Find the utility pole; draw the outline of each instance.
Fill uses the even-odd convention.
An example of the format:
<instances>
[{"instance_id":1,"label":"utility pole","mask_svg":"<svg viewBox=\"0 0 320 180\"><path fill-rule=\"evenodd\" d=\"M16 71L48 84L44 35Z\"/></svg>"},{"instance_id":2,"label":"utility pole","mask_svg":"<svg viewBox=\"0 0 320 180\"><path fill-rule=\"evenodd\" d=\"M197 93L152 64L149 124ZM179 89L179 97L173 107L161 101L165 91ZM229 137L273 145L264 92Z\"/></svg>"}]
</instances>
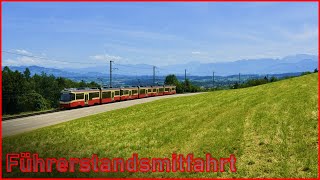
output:
<instances>
[{"instance_id":1,"label":"utility pole","mask_svg":"<svg viewBox=\"0 0 320 180\"><path fill-rule=\"evenodd\" d=\"M212 81L213 85L212 85L214 89L214 73L213 71Z\"/></svg>"},{"instance_id":2,"label":"utility pole","mask_svg":"<svg viewBox=\"0 0 320 180\"><path fill-rule=\"evenodd\" d=\"M239 81L238 79L240 85L240 72L239 74Z\"/></svg>"},{"instance_id":3,"label":"utility pole","mask_svg":"<svg viewBox=\"0 0 320 180\"><path fill-rule=\"evenodd\" d=\"M112 62L114 62L110 60L110 86L109 84L110 88L112 88Z\"/></svg>"},{"instance_id":4,"label":"utility pole","mask_svg":"<svg viewBox=\"0 0 320 180\"><path fill-rule=\"evenodd\" d=\"M141 86L141 84L140 79L137 79L138 81L139 86Z\"/></svg>"},{"instance_id":5,"label":"utility pole","mask_svg":"<svg viewBox=\"0 0 320 180\"><path fill-rule=\"evenodd\" d=\"M153 86L155 86L155 68L157 67L153 66Z\"/></svg>"}]
</instances>

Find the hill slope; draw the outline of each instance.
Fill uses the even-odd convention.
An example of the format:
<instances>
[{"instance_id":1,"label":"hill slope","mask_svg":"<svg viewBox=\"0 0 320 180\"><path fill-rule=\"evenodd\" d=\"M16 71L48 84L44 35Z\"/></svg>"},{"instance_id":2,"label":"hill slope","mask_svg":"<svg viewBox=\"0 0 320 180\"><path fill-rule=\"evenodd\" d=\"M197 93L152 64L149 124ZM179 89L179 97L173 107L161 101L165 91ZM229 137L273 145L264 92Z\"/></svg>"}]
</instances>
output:
<instances>
[{"instance_id":1,"label":"hill slope","mask_svg":"<svg viewBox=\"0 0 320 180\"><path fill-rule=\"evenodd\" d=\"M55 173L54 176L85 176L132 177L317 177L318 115L317 103L318 99L317 87L318 83L317 73L245 89L220 91L187 97L161 100L83 118L3 139L3 159L8 152L19 152L28 151L33 153L37 152L42 157L90 157L94 153L102 157L131 157L132 153L138 153L140 157L170 157L173 152L185 154L194 153L195 157L205 157L205 153L211 153L213 157L228 157L232 152L236 157L237 173L124 173L93 173L63 174ZM5 177L17 175L27 175L18 173L12 174L4 173ZM48 174L40 174L40 176L48 176ZM35 174L27 174L31 176Z\"/></svg>"}]
</instances>

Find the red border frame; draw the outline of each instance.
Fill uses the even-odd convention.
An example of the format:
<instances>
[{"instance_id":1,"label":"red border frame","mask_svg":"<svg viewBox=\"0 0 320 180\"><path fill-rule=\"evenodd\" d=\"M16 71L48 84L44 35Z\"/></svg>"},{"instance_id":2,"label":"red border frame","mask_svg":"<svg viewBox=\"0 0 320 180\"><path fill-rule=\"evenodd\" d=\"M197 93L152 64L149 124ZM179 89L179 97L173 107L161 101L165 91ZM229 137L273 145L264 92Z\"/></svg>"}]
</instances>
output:
<instances>
[{"instance_id":1,"label":"red border frame","mask_svg":"<svg viewBox=\"0 0 320 180\"><path fill-rule=\"evenodd\" d=\"M320 66L319 62L320 62L319 56L320 44L319 38L320 32L319 28L320 22L320 0L251 0L253 1L247 0L189 0L171 0L173 1L167 0L90 0L33 0L1 0L0 9L0 35L1 39L0 50L0 64L1 70L2 68L2 2L318 2L318 70L320 70ZM320 179L320 148L319 144L320 138L320 123L319 119L320 115L320 107L319 109L320 103L319 99L320 97L320 85L319 83L320 75L318 72L318 178L80 178L83 179L131 179L135 180L144 179L148 180L159 179L208 179L231 180L235 179L248 180L257 180L266 179L273 180L271 179L294 180L302 179L305 180L313 180ZM0 179L15 180L22 180L26 178L2 178L2 91L1 91L0 96L0 102L1 100L0 109L0 116L1 120L0 125L0 145L1 143L0 150ZM2 89L2 70L0 72L0 88ZM28 178L26 179L31 179L44 180L51 179L49 178ZM58 178L60 179L64 179L68 180L75 179L77 178Z\"/></svg>"},{"instance_id":2,"label":"red border frame","mask_svg":"<svg viewBox=\"0 0 320 180\"><path fill-rule=\"evenodd\" d=\"M1 2L319 2L319 0L1 0Z\"/></svg>"},{"instance_id":3,"label":"red border frame","mask_svg":"<svg viewBox=\"0 0 320 180\"><path fill-rule=\"evenodd\" d=\"M0 115L1 119L0 126L0 138L1 136L0 141L1 144L0 149L0 168L1 166L0 173L0 177L2 180L2 0L1 0L0 9L0 37L1 41L0 46L0 56L1 54L0 65L1 69L0 74L0 86L1 90L0 97L0 113L1 111Z\"/></svg>"}]
</instances>

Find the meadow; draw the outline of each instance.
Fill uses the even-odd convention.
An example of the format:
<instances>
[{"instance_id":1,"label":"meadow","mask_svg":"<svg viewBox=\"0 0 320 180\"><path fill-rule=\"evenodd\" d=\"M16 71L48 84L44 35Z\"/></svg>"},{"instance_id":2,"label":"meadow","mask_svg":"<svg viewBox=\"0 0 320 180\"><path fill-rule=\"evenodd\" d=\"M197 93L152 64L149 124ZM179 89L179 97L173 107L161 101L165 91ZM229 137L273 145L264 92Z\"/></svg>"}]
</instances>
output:
<instances>
[{"instance_id":1,"label":"meadow","mask_svg":"<svg viewBox=\"0 0 320 180\"><path fill-rule=\"evenodd\" d=\"M216 91L193 96L165 99L90 116L24 133L17 135L3 138L3 177L10 177L95 177L225 177L304 177L317 178L318 172L318 73L313 74L253 87L240 89ZM13 173L5 173L5 154L11 152L25 152L38 153L42 157L63 157L67 158L74 157L86 157L90 158L92 154L96 154L100 157L121 157L126 158L131 157L133 153L137 153L142 157L171 157L172 152L184 154L192 153L196 156L204 158L206 153L210 153L214 157L228 157L233 153L237 159L236 165L237 173L228 172L208 173L168 173L164 172L150 173L60 173L56 172L52 173L27 174L19 173L16 167Z\"/></svg>"}]
</instances>

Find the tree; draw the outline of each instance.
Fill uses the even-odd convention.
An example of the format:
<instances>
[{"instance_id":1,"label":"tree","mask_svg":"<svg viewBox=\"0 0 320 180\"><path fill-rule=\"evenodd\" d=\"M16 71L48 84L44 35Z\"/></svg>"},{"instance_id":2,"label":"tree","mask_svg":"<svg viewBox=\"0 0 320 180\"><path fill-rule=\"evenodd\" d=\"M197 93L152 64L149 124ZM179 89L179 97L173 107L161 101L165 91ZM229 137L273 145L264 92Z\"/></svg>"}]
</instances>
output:
<instances>
[{"instance_id":1,"label":"tree","mask_svg":"<svg viewBox=\"0 0 320 180\"><path fill-rule=\"evenodd\" d=\"M238 89L239 87L239 83L237 82L231 87L234 89Z\"/></svg>"},{"instance_id":2,"label":"tree","mask_svg":"<svg viewBox=\"0 0 320 180\"><path fill-rule=\"evenodd\" d=\"M9 113L15 113L17 112L17 108L16 108L18 100L17 97L23 95L28 90L27 86L26 86L28 82L26 80L23 74L22 74L18 71L12 71L7 67L5 67L3 71L2 80L2 85L3 83L2 89L3 101L2 105L3 105L2 109L4 114Z\"/></svg>"},{"instance_id":3,"label":"tree","mask_svg":"<svg viewBox=\"0 0 320 180\"><path fill-rule=\"evenodd\" d=\"M314 71L314 73L317 73L318 71L317 67Z\"/></svg>"},{"instance_id":4,"label":"tree","mask_svg":"<svg viewBox=\"0 0 320 180\"><path fill-rule=\"evenodd\" d=\"M277 78L273 76L272 76L270 80L270 82L274 82L277 81Z\"/></svg>"},{"instance_id":5,"label":"tree","mask_svg":"<svg viewBox=\"0 0 320 180\"><path fill-rule=\"evenodd\" d=\"M18 111L22 112L25 111L35 111L44 110L50 108L50 105L47 100L40 95L40 94L33 92L31 93L29 93L23 96L18 96L17 99L18 99L17 106Z\"/></svg>"},{"instance_id":6,"label":"tree","mask_svg":"<svg viewBox=\"0 0 320 180\"><path fill-rule=\"evenodd\" d=\"M83 88L87 86L84 80L81 80L80 84L79 82L79 87Z\"/></svg>"},{"instance_id":7,"label":"tree","mask_svg":"<svg viewBox=\"0 0 320 180\"><path fill-rule=\"evenodd\" d=\"M5 66L3 69L3 73L11 73L12 72L8 66Z\"/></svg>"},{"instance_id":8,"label":"tree","mask_svg":"<svg viewBox=\"0 0 320 180\"><path fill-rule=\"evenodd\" d=\"M198 92L200 91L200 87L197 86L192 84L192 82L188 79L187 78L185 82L180 82L174 74L169 74L171 75L166 76L164 84L167 85L172 85L176 86L176 91L177 93L190 92Z\"/></svg>"},{"instance_id":9,"label":"tree","mask_svg":"<svg viewBox=\"0 0 320 180\"><path fill-rule=\"evenodd\" d=\"M166 76L164 84L167 85L172 85L176 86L176 92L179 93L183 93L184 91L185 86L184 83L178 81L177 77L173 74L169 74L171 75Z\"/></svg>"},{"instance_id":10,"label":"tree","mask_svg":"<svg viewBox=\"0 0 320 180\"><path fill-rule=\"evenodd\" d=\"M29 68L26 68L24 72L24 75L27 80L30 79L30 75L31 75Z\"/></svg>"},{"instance_id":11,"label":"tree","mask_svg":"<svg viewBox=\"0 0 320 180\"><path fill-rule=\"evenodd\" d=\"M101 86L97 83L93 81L91 81L88 85L88 87L94 88L95 87L99 87Z\"/></svg>"},{"instance_id":12,"label":"tree","mask_svg":"<svg viewBox=\"0 0 320 180\"><path fill-rule=\"evenodd\" d=\"M177 78L174 74L169 74L171 75L166 76L164 84L167 85L177 85L179 82Z\"/></svg>"},{"instance_id":13,"label":"tree","mask_svg":"<svg viewBox=\"0 0 320 180\"><path fill-rule=\"evenodd\" d=\"M311 74L311 72L309 71L305 71L307 72L303 72L302 71L301 76Z\"/></svg>"}]
</instances>

